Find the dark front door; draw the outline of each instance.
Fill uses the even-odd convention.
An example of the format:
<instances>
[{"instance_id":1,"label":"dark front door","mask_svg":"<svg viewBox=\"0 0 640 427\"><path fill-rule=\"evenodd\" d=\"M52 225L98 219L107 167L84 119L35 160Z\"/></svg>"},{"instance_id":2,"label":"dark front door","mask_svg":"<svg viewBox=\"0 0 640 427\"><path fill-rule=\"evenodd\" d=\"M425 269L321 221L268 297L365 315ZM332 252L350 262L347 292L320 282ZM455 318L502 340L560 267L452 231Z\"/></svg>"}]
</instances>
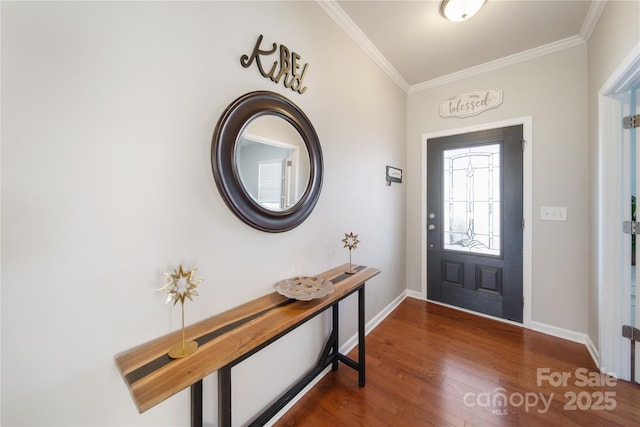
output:
<instances>
[{"instance_id":1,"label":"dark front door","mask_svg":"<svg viewBox=\"0 0 640 427\"><path fill-rule=\"evenodd\" d=\"M522 281L523 239L523 180L522 125L445 137L429 139L427 145L427 293L428 299L522 323L523 303Z\"/></svg>"}]
</instances>

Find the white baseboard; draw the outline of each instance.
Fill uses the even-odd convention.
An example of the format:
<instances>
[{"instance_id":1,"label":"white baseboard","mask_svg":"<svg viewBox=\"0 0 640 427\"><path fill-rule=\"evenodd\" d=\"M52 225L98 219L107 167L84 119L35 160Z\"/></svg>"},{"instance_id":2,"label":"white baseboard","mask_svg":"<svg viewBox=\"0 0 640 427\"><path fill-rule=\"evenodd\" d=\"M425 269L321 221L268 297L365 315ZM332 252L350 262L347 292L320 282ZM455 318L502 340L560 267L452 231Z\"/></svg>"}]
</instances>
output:
<instances>
[{"instance_id":1,"label":"white baseboard","mask_svg":"<svg viewBox=\"0 0 640 427\"><path fill-rule=\"evenodd\" d=\"M418 291L408 290L406 292L406 296L408 297L415 298L413 299L425 300L422 295L422 293Z\"/></svg>"},{"instance_id":2,"label":"white baseboard","mask_svg":"<svg viewBox=\"0 0 640 427\"><path fill-rule=\"evenodd\" d=\"M546 324L540 322L532 321L531 324L531 328L532 330L568 340L586 345L587 343L587 335L555 326Z\"/></svg>"},{"instance_id":3,"label":"white baseboard","mask_svg":"<svg viewBox=\"0 0 640 427\"><path fill-rule=\"evenodd\" d=\"M327 374L331 370L331 366L329 366L317 376L299 393L284 407L265 425L267 426L272 426ZM388 305L369 321L365 326L365 335L367 335L387 317L407 296L407 291L404 291ZM346 354L352 350L358 344L358 334L356 333L342 345L341 345L339 350L341 354Z\"/></svg>"},{"instance_id":4,"label":"white baseboard","mask_svg":"<svg viewBox=\"0 0 640 427\"><path fill-rule=\"evenodd\" d=\"M585 345L586 348L595 364L598 369L602 370L600 363L599 352L597 347L590 338L588 334L581 333L538 322L532 321L532 329L539 332L554 336Z\"/></svg>"},{"instance_id":5,"label":"white baseboard","mask_svg":"<svg viewBox=\"0 0 640 427\"><path fill-rule=\"evenodd\" d=\"M391 312L397 308L402 301L408 296L406 291L402 293L375 316L365 325L365 335L367 335L387 317ZM352 350L357 345L358 341L358 337L357 332L340 347L340 353L346 354Z\"/></svg>"},{"instance_id":6,"label":"white baseboard","mask_svg":"<svg viewBox=\"0 0 640 427\"><path fill-rule=\"evenodd\" d=\"M598 349L591 339L591 337L587 335L585 340L587 340L585 344L589 353L597 367L602 371L602 368L600 364L599 350Z\"/></svg>"}]
</instances>

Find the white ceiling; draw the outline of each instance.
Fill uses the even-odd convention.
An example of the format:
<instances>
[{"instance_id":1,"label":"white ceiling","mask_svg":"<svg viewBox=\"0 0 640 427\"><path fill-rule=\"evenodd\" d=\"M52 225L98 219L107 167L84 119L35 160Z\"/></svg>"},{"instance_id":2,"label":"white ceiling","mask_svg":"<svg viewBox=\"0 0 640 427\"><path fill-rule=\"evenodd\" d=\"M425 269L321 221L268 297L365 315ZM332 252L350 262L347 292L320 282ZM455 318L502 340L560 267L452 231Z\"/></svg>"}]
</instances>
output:
<instances>
[{"instance_id":1,"label":"white ceiling","mask_svg":"<svg viewBox=\"0 0 640 427\"><path fill-rule=\"evenodd\" d=\"M488 0L478 14L464 22L450 22L439 14L440 0L415 1L353 0L324 1L317 1L405 91L449 78L454 75L498 65L502 62L564 48L584 42L589 36L606 2L581 0L558 1L554 0Z\"/></svg>"}]
</instances>

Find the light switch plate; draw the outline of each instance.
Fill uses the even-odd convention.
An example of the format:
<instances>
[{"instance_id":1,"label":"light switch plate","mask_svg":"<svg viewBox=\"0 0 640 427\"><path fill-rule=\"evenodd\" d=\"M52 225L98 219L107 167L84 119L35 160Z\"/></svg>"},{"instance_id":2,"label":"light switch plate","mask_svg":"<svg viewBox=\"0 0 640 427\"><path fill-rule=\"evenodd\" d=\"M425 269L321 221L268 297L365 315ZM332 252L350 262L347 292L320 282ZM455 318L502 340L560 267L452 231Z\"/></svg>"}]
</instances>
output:
<instances>
[{"instance_id":1,"label":"light switch plate","mask_svg":"<svg viewBox=\"0 0 640 427\"><path fill-rule=\"evenodd\" d=\"M541 219L547 221L567 221L567 207L541 207Z\"/></svg>"}]
</instances>

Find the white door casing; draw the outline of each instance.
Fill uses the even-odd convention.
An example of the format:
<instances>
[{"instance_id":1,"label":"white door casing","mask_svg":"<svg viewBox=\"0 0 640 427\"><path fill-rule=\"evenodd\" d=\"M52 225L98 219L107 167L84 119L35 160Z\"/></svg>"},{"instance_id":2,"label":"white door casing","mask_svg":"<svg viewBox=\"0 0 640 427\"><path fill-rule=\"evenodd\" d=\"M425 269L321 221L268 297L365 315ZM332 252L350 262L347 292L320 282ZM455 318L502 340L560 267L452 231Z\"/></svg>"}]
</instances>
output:
<instances>
[{"instance_id":1,"label":"white door casing","mask_svg":"<svg viewBox=\"0 0 640 427\"><path fill-rule=\"evenodd\" d=\"M632 283L635 287L635 292L631 292L632 298L635 298L634 305L632 305L632 311L635 315L629 325L640 330L640 305L638 302L638 290L640 290L640 276L637 272L638 266L640 266L640 251L635 251L635 268L636 272L632 278ZM640 150L638 150L638 138L640 132L637 128L629 131L630 136L635 140L635 155L633 159L635 171L635 188L636 202L638 197L638 189L640 189L640 175L639 171L640 165ZM632 90L636 92L631 97L631 106L636 107L632 109L632 114L640 114L640 83ZM640 384L640 346L636 344L639 348L636 348L635 367L635 381ZM636 236L636 247L640 240L640 236ZM638 218L637 209L636 207L636 219ZM635 97L635 106L633 103Z\"/></svg>"},{"instance_id":2,"label":"white door casing","mask_svg":"<svg viewBox=\"0 0 640 427\"><path fill-rule=\"evenodd\" d=\"M603 86L599 92L598 106L599 110L598 139L598 260L599 363L601 371L609 373L626 380L630 379L630 342L621 336L621 326L630 320L629 300L630 290L630 236L622 233L622 222L630 219L630 211L627 207L631 196L630 181L630 167L624 167L625 145L625 133L622 127L622 117L629 112L630 89L640 80L640 43L638 43Z\"/></svg>"}]
</instances>

